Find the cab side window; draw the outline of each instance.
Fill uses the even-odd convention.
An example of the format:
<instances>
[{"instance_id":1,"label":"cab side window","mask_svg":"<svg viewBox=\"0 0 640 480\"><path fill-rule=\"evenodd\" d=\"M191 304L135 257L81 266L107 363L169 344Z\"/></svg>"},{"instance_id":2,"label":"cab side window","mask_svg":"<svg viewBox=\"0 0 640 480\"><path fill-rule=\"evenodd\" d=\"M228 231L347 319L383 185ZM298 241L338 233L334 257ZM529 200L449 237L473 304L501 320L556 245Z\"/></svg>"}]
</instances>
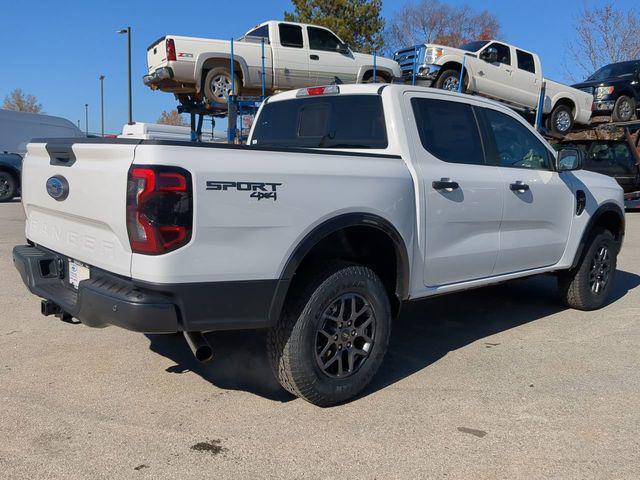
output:
<instances>
[{"instance_id":1,"label":"cab side window","mask_svg":"<svg viewBox=\"0 0 640 480\"><path fill-rule=\"evenodd\" d=\"M535 61L533 55L529 53L520 50L516 50L518 66L519 69L532 73L536 74L535 65Z\"/></svg>"},{"instance_id":2,"label":"cab side window","mask_svg":"<svg viewBox=\"0 0 640 480\"><path fill-rule=\"evenodd\" d=\"M492 109L482 108L483 113L489 130L493 137L498 166L507 167L543 170L551 170L551 155L549 151L541 141L526 127L522 123L508 115Z\"/></svg>"},{"instance_id":3,"label":"cab side window","mask_svg":"<svg viewBox=\"0 0 640 480\"><path fill-rule=\"evenodd\" d=\"M444 162L477 165L485 164L484 153L477 122L473 109L470 105L458 102L415 97L411 101L412 107L421 142L425 150Z\"/></svg>"},{"instance_id":4,"label":"cab side window","mask_svg":"<svg viewBox=\"0 0 640 480\"><path fill-rule=\"evenodd\" d=\"M497 57L497 62L503 64L507 65L511 65L511 50L509 46L495 42L487 46L487 48L495 48L498 54Z\"/></svg>"},{"instance_id":5,"label":"cab side window","mask_svg":"<svg viewBox=\"0 0 640 480\"><path fill-rule=\"evenodd\" d=\"M295 25L280 23L279 28L280 44L284 47L303 48L303 42L302 27Z\"/></svg>"},{"instance_id":6,"label":"cab side window","mask_svg":"<svg viewBox=\"0 0 640 480\"><path fill-rule=\"evenodd\" d=\"M307 29L309 40L310 49L317 50L336 52L342 44L336 36L327 30L313 27L308 27Z\"/></svg>"}]
</instances>

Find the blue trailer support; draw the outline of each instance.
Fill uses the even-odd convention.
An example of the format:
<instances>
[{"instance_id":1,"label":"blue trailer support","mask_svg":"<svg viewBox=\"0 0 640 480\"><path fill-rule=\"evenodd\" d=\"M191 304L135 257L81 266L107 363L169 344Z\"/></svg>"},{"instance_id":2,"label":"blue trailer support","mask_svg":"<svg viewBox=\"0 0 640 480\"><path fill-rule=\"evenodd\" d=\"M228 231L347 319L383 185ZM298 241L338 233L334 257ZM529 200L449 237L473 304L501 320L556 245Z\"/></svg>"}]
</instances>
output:
<instances>
[{"instance_id":1,"label":"blue trailer support","mask_svg":"<svg viewBox=\"0 0 640 480\"><path fill-rule=\"evenodd\" d=\"M376 82L377 80L377 53L375 49L373 52L373 81Z\"/></svg>"},{"instance_id":2,"label":"blue trailer support","mask_svg":"<svg viewBox=\"0 0 640 480\"><path fill-rule=\"evenodd\" d=\"M264 98L265 94L265 59L264 40L264 36L261 40L261 97Z\"/></svg>"},{"instance_id":3,"label":"blue trailer support","mask_svg":"<svg viewBox=\"0 0 640 480\"><path fill-rule=\"evenodd\" d=\"M231 87L231 94L227 98L227 102L228 112L230 115L232 108L232 103L234 102L235 84L235 75L234 68L235 70L234 59L234 41L231 37L230 46L230 65ZM228 143L233 143L236 137L236 126L235 122L228 121L227 136ZM234 104L233 108L236 108Z\"/></svg>"},{"instance_id":4,"label":"blue trailer support","mask_svg":"<svg viewBox=\"0 0 640 480\"><path fill-rule=\"evenodd\" d=\"M461 69L459 80L458 91L458 93L462 93L464 79L464 75L466 60L466 56L463 56L462 64Z\"/></svg>"},{"instance_id":5,"label":"blue trailer support","mask_svg":"<svg viewBox=\"0 0 640 480\"><path fill-rule=\"evenodd\" d=\"M417 62L418 50L417 46L414 46L414 56L413 60L412 77L412 85L415 86L416 84L416 74Z\"/></svg>"},{"instance_id":6,"label":"blue trailer support","mask_svg":"<svg viewBox=\"0 0 640 480\"><path fill-rule=\"evenodd\" d=\"M535 128L540 132L542 132L542 121L544 105L544 102L546 94L546 82L543 81L541 86L537 109L536 113Z\"/></svg>"}]
</instances>

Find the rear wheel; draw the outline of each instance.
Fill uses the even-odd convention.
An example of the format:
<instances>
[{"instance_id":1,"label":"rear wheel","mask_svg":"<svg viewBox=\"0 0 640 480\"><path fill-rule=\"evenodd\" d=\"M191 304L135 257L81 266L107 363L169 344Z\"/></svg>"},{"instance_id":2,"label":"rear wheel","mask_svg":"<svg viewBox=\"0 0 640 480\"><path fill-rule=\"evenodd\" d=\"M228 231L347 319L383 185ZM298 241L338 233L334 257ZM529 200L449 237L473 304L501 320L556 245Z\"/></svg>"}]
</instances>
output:
<instances>
[{"instance_id":1,"label":"rear wheel","mask_svg":"<svg viewBox=\"0 0 640 480\"><path fill-rule=\"evenodd\" d=\"M450 91L457 92L459 88L460 80L460 72L455 70L446 70L439 76L436 82L435 86L436 88ZM466 92L466 87L463 83L462 92Z\"/></svg>"},{"instance_id":2,"label":"rear wheel","mask_svg":"<svg viewBox=\"0 0 640 480\"><path fill-rule=\"evenodd\" d=\"M337 263L318 270L303 281L305 285L291 294L281 321L268 334L268 349L271 366L281 385L291 393L319 406L332 406L343 402L357 395L370 381L378 369L386 352L391 328L391 312L388 294L375 272L365 266Z\"/></svg>"},{"instance_id":3,"label":"rear wheel","mask_svg":"<svg viewBox=\"0 0 640 480\"><path fill-rule=\"evenodd\" d=\"M5 202L9 201L15 197L17 192L17 183L14 177L9 173L0 171L0 202Z\"/></svg>"},{"instance_id":4,"label":"rear wheel","mask_svg":"<svg viewBox=\"0 0 640 480\"><path fill-rule=\"evenodd\" d=\"M566 135L572 130L574 122L572 108L566 105L557 105L552 111L548 118L548 128L554 133L560 135Z\"/></svg>"},{"instance_id":5,"label":"rear wheel","mask_svg":"<svg viewBox=\"0 0 640 480\"><path fill-rule=\"evenodd\" d=\"M375 79L373 73L371 73L371 75L362 82L365 83L390 83L390 81L384 76L377 73L376 72Z\"/></svg>"},{"instance_id":6,"label":"rear wheel","mask_svg":"<svg viewBox=\"0 0 640 480\"><path fill-rule=\"evenodd\" d=\"M612 114L612 120L616 122L625 122L634 119L636 112L636 103L634 99L625 95L622 95L616 100Z\"/></svg>"},{"instance_id":7,"label":"rear wheel","mask_svg":"<svg viewBox=\"0 0 640 480\"><path fill-rule=\"evenodd\" d=\"M586 253L576 268L558 276L558 283L563 302L569 307L581 310L592 310L600 308L605 304L609 295L615 274L617 263L617 249L615 240L611 232L607 230L603 230L593 236Z\"/></svg>"},{"instance_id":8,"label":"rear wheel","mask_svg":"<svg viewBox=\"0 0 640 480\"><path fill-rule=\"evenodd\" d=\"M220 105L227 104L229 94L238 95L240 87L240 83L237 75L234 73L233 92L230 70L224 67L217 67L208 71L205 77L204 84L204 95L206 100L210 103L214 103Z\"/></svg>"}]
</instances>

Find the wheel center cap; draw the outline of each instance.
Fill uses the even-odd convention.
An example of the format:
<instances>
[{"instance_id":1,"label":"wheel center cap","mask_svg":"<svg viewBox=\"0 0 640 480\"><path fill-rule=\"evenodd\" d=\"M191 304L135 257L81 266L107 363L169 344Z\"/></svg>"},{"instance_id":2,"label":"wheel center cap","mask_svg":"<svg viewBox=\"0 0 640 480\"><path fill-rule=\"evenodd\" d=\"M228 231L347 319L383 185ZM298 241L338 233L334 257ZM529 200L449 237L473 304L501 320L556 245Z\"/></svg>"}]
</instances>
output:
<instances>
[{"instance_id":1,"label":"wheel center cap","mask_svg":"<svg viewBox=\"0 0 640 480\"><path fill-rule=\"evenodd\" d=\"M348 331L347 330L343 330L340 335L343 342L346 342L350 337L350 335Z\"/></svg>"}]
</instances>

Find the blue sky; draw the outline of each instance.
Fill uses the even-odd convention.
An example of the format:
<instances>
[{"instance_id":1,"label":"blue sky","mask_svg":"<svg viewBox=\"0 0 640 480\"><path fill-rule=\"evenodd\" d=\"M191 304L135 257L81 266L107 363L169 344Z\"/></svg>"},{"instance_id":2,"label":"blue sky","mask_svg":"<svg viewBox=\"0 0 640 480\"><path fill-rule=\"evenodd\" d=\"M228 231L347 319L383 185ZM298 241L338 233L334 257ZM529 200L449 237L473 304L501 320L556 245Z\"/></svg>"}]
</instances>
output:
<instances>
[{"instance_id":1,"label":"blue sky","mask_svg":"<svg viewBox=\"0 0 640 480\"><path fill-rule=\"evenodd\" d=\"M84 131L84 103L90 104L89 129L99 132L99 75L105 74L105 127L108 132L119 132L127 118L126 61L126 36L116 34L115 30L130 25L132 30L134 121L155 121L162 110L174 108L176 103L171 94L150 91L142 83L141 78L146 72L146 47L160 36L168 33L219 38L237 37L254 25L268 19L281 19L285 10L291 9L291 2L282 0L256 0L199 2L130 0L91 1L49 0L2 0L0 35L3 55L0 79L0 101L11 90L18 87L37 96L47 113L64 117L74 122L80 120ZM566 80L562 64L567 44L573 36L573 18L584 4L584 0L541 0L528 2L513 0L462 1L452 0L451 4L468 4L477 9L486 8L497 16L501 23L504 40L536 52L541 56L546 76L559 80ZM384 0L383 15L389 19L406 2L402 0ZM637 5L637 0L615 0L616 5L622 8Z\"/></svg>"}]
</instances>

